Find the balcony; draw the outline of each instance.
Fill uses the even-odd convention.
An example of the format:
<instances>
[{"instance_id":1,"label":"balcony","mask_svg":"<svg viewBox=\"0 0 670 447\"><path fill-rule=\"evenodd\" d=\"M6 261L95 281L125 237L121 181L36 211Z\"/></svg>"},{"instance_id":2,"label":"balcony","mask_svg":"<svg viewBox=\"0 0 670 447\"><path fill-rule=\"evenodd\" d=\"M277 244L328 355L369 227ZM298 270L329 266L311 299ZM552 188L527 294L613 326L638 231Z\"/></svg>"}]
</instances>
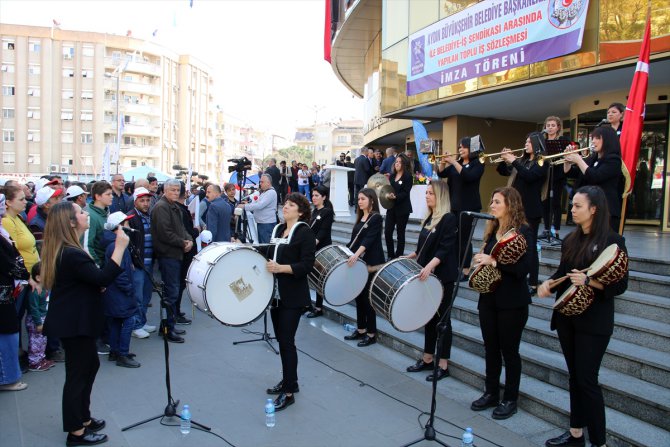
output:
<instances>
[{"instance_id":1,"label":"balcony","mask_svg":"<svg viewBox=\"0 0 670 447\"><path fill-rule=\"evenodd\" d=\"M157 64L135 61L130 61L124 71L137 73L148 74L156 76L162 76L162 71L161 66ZM125 64L126 59L124 58L104 57L105 68L111 68L115 69L121 64Z\"/></svg>"},{"instance_id":2,"label":"balcony","mask_svg":"<svg viewBox=\"0 0 670 447\"><path fill-rule=\"evenodd\" d=\"M148 124L146 125L142 125L126 123L124 126L123 131L123 135L132 135L145 136L160 137L161 133L161 127ZM114 125L114 132L116 128Z\"/></svg>"},{"instance_id":3,"label":"balcony","mask_svg":"<svg viewBox=\"0 0 670 447\"><path fill-rule=\"evenodd\" d=\"M161 154L160 147L156 146L144 146L126 145L122 145L121 148L120 155L124 157L152 158L159 158Z\"/></svg>"}]
</instances>

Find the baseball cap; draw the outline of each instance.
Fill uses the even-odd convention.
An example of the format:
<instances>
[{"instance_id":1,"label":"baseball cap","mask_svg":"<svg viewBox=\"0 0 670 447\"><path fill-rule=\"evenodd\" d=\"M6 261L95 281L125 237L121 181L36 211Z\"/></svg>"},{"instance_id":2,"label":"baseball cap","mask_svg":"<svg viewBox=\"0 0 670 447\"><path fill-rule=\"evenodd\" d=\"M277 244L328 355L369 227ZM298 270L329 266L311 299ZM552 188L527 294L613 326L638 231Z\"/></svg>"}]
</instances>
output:
<instances>
[{"instance_id":1,"label":"baseball cap","mask_svg":"<svg viewBox=\"0 0 670 447\"><path fill-rule=\"evenodd\" d=\"M133 215L135 214L127 215L120 211L118 211L109 215L107 219L107 223L111 224L115 227L119 225L125 221L130 219L135 216Z\"/></svg>"},{"instance_id":2,"label":"baseball cap","mask_svg":"<svg viewBox=\"0 0 670 447\"><path fill-rule=\"evenodd\" d=\"M148 195L152 197L153 193L144 187L138 187L140 188L136 188L133 194L133 200L137 200L140 197Z\"/></svg>"},{"instance_id":3,"label":"baseball cap","mask_svg":"<svg viewBox=\"0 0 670 447\"><path fill-rule=\"evenodd\" d=\"M83 194L88 194L87 192L83 190L80 186L74 185L69 187L68 187L66 191L65 199L69 199L74 198Z\"/></svg>"},{"instance_id":4,"label":"baseball cap","mask_svg":"<svg viewBox=\"0 0 670 447\"><path fill-rule=\"evenodd\" d=\"M48 202L49 199L53 197L57 197L63 194L63 190L61 189L55 190L51 188L47 187L43 187L38 191L36 195L35 202L38 206L41 206Z\"/></svg>"}]
</instances>

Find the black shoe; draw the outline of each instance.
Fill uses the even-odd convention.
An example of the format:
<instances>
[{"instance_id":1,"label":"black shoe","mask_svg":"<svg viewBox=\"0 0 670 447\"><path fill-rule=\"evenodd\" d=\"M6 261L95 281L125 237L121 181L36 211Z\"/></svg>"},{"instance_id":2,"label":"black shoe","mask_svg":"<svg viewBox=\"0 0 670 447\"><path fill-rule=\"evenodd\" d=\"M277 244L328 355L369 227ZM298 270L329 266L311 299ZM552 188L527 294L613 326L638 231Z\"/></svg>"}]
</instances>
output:
<instances>
[{"instance_id":1,"label":"black shoe","mask_svg":"<svg viewBox=\"0 0 670 447\"><path fill-rule=\"evenodd\" d=\"M95 445L103 443L107 441L108 439L107 435L103 434L99 434L89 430L85 429L83 434L78 436L68 433L66 442L66 446L82 446Z\"/></svg>"},{"instance_id":2,"label":"black shoe","mask_svg":"<svg viewBox=\"0 0 670 447\"><path fill-rule=\"evenodd\" d=\"M266 393L272 395L277 395L282 393L283 384L283 380L278 383L278 384L271 388L266 389ZM296 387L293 393L295 393L299 392L299 387L296 383Z\"/></svg>"},{"instance_id":3,"label":"black shoe","mask_svg":"<svg viewBox=\"0 0 670 447\"><path fill-rule=\"evenodd\" d=\"M321 309L314 309L305 316L308 318L314 318L318 317L323 316L323 310Z\"/></svg>"},{"instance_id":4,"label":"black shoe","mask_svg":"<svg viewBox=\"0 0 670 447\"><path fill-rule=\"evenodd\" d=\"M442 379L450 376L448 369L446 369L438 368L437 377L437 381L443 380ZM434 378L433 372L426 377L426 381L431 382L435 379Z\"/></svg>"},{"instance_id":5,"label":"black shoe","mask_svg":"<svg viewBox=\"0 0 670 447\"><path fill-rule=\"evenodd\" d=\"M192 322L193 321L189 319L182 315L180 315L176 320L176 324L181 325L190 325Z\"/></svg>"},{"instance_id":6,"label":"black shoe","mask_svg":"<svg viewBox=\"0 0 670 447\"><path fill-rule=\"evenodd\" d=\"M180 317L185 317L186 315L186 313L184 312L179 312L178 315Z\"/></svg>"},{"instance_id":7,"label":"black shoe","mask_svg":"<svg viewBox=\"0 0 670 447\"><path fill-rule=\"evenodd\" d=\"M280 411L291 405L295 403L295 399L293 395L289 396L288 397L285 393L281 393L274 401L275 411L276 412Z\"/></svg>"},{"instance_id":8,"label":"black shoe","mask_svg":"<svg viewBox=\"0 0 670 447\"><path fill-rule=\"evenodd\" d=\"M583 435L578 438L572 436L569 430L559 436L550 439L545 442L546 447L585 447L585 439Z\"/></svg>"},{"instance_id":9,"label":"black shoe","mask_svg":"<svg viewBox=\"0 0 670 447\"><path fill-rule=\"evenodd\" d=\"M182 335L186 334L186 330L177 328L175 326L172 331L173 333L178 335Z\"/></svg>"},{"instance_id":10,"label":"black shoe","mask_svg":"<svg viewBox=\"0 0 670 447\"><path fill-rule=\"evenodd\" d=\"M478 399L471 404L471 410L476 411L481 411L493 407L497 407L499 404L499 400L497 396L489 393L485 393Z\"/></svg>"},{"instance_id":11,"label":"black shoe","mask_svg":"<svg viewBox=\"0 0 670 447\"><path fill-rule=\"evenodd\" d=\"M103 420L99 420L91 417L90 421L91 421L89 425L85 426L85 430L86 429L93 432L97 432L104 428L106 426L106 422Z\"/></svg>"},{"instance_id":12,"label":"black shoe","mask_svg":"<svg viewBox=\"0 0 670 447\"><path fill-rule=\"evenodd\" d=\"M530 286L528 290L531 297L535 296L537 293L537 288L538 287Z\"/></svg>"},{"instance_id":13,"label":"black shoe","mask_svg":"<svg viewBox=\"0 0 670 447\"><path fill-rule=\"evenodd\" d=\"M351 334L344 337L345 340L352 340L363 339L366 335L366 333L364 331L363 333L359 332L356 330L354 330Z\"/></svg>"},{"instance_id":14,"label":"black shoe","mask_svg":"<svg viewBox=\"0 0 670 447\"><path fill-rule=\"evenodd\" d=\"M184 338L180 337L180 336L173 332L170 332L166 335L168 342L177 343L184 343Z\"/></svg>"},{"instance_id":15,"label":"black shoe","mask_svg":"<svg viewBox=\"0 0 670 447\"><path fill-rule=\"evenodd\" d=\"M109 345L103 342L99 339L96 342L97 349L97 353L100 355L104 355L109 354L110 350L110 349Z\"/></svg>"},{"instance_id":16,"label":"black shoe","mask_svg":"<svg viewBox=\"0 0 670 447\"><path fill-rule=\"evenodd\" d=\"M128 356L119 355L117 358L116 365L121 367L132 368L138 368L142 365L141 364L132 358Z\"/></svg>"},{"instance_id":17,"label":"black shoe","mask_svg":"<svg viewBox=\"0 0 670 447\"><path fill-rule=\"evenodd\" d=\"M492 415L493 419L500 420L508 419L512 416L517 413L517 405L516 401L503 401L493 410Z\"/></svg>"},{"instance_id":18,"label":"black shoe","mask_svg":"<svg viewBox=\"0 0 670 447\"><path fill-rule=\"evenodd\" d=\"M407 372L418 372L426 370L432 370L434 367L434 363L432 360L429 364L422 360L424 359L419 359L415 364L408 367L406 369Z\"/></svg>"},{"instance_id":19,"label":"black shoe","mask_svg":"<svg viewBox=\"0 0 670 447\"><path fill-rule=\"evenodd\" d=\"M108 361L116 361L118 358L118 353L111 350L108 356Z\"/></svg>"},{"instance_id":20,"label":"black shoe","mask_svg":"<svg viewBox=\"0 0 670 447\"><path fill-rule=\"evenodd\" d=\"M377 343L376 336L371 337L366 334L362 341L358 342L357 345L359 347L366 347L370 345Z\"/></svg>"}]
</instances>

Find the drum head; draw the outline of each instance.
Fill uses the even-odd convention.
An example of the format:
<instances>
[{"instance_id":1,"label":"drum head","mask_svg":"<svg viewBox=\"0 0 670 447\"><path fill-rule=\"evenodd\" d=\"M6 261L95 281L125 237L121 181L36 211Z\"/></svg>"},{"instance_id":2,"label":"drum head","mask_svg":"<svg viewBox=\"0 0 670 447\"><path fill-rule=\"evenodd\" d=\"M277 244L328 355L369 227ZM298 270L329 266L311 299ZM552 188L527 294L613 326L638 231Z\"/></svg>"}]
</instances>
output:
<instances>
[{"instance_id":1,"label":"drum head","mask_svg":"<svg viewBox=\"0 0 670 447\"><path fill-rule=\"evenodd\" d=\"M257 319L264 311L270 302L274 286L274 279L272 274L266 270L266 260L262 255L253 249L246 247L240 247L232 250L223 255L212 267L205 281L206 301L207 306L212 316L223 324L231 326L240 326L249 324Z\"/></svg>"},{"instance_id":2,"label":"drum head","mask_svg":"<svg viewBox=\"0 0 670 447\"><path fill-rule=\"evenodd\" d=\"M362 262L356 262L351 268L345 262L338 265L329 273L325 283L324 292L324 299L330 304L334 306L342 306L354 300L364 289L368 278L367 266Z\"/></svg>"},{"instance_id":3,"label":"drum head","mask_svg":"<svg viewBox=\"0 0 670 447\"><path fill-rule=\"evenodd\" d=\"M587 272L587 276L593 276L598 274L609 265L609 263L615 259L620 249L617 244L611 244L604 249L602 253L598 256L591 266Z\"/></svg>"},{"instance_id":4,"label":"drum head","mask_svg":"<svg viewBox=\"0 0 670 447\"><path fill-rule=\"evenodd\" d=\"M426 325L438 310L442 298L443 290L442 284L436 276L432 275L425 281L420 281L418 276L409 280L398 290L391 306L391 311L390 316L392 325L399 331L404 332L412 332Z\"/></svg>"}]
</instances>

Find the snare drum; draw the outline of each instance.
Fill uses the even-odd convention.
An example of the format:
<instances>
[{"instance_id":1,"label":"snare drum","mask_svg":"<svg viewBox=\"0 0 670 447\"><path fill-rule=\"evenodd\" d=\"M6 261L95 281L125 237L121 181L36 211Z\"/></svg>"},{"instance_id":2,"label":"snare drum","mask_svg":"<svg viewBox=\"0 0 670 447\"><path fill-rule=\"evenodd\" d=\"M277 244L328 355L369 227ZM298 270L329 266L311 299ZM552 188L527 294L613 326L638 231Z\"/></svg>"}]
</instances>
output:
<instances>
[{"instance_id":1,"label":"snare drum","mask_svg":"<svg viewBox=\"0 0 670 447\"><path fill-rule=\"evenodd\" d=\"M586 311L593 301L595 296L593 288L589 286L578 286L573 284L566 290L554 304L553 309L567 316L571 316L578 315Z\"/></svg>"},{"instance_id":2,"label":"snare drum","mask_svg":"<svg viewBox=\"0 0 670 447\"><path fill-rule=\"evenodd\" d=\"M399 258L385 264L375 275L372 280L370 290L370 302L375 311L391 323L396 330L403 332L410 332L425 326L436 313L442 300L443 288L440 280L432 273L426 281L419 280L419 274L423 267L413 260L405 258Z\"/></svg>"},{"instance_id":3,"label":"snare drum","mask_svg":"<svg viewBox=\"0 0 670 447\"><path fill-rule=\"evenodd\" d=\"M268 305L272 296L274 285L274 277L266 268L266 259L252 247L229 243L215 243L208 246L195 256L188 270L186 282L188 292L192 302L197 308L225 325L232 326L242 326L252 323L261 316Z\"/></svg>"},{"instance_id":4,"label":"snare drum","mask_svg":"<svg viewBox=\"0 0 670 447\"><path fill-rule=\"evenodd\" d=\"M346 247L335 245L330 245L321 249L316 253L314 267L308 277L310 287L317 291L330 304L334 306L340 306L348 303L361 293L367 283L368 275L366 264L359 259L352 267L347 266L347 261L354 254Z\"/></svg>"},{"instance_id":5,"label":"snare drum","mask_svg":"<svg viewBox=\"0 0 670 447\"><path fill-rule=\"evenodd\" d=\"M590 277L606 286L617 282L623 279L628 269L628 257L625 252L616 244L611 244L602 252L592 264L586 274Z\"/></svg>"}]
</instances>

